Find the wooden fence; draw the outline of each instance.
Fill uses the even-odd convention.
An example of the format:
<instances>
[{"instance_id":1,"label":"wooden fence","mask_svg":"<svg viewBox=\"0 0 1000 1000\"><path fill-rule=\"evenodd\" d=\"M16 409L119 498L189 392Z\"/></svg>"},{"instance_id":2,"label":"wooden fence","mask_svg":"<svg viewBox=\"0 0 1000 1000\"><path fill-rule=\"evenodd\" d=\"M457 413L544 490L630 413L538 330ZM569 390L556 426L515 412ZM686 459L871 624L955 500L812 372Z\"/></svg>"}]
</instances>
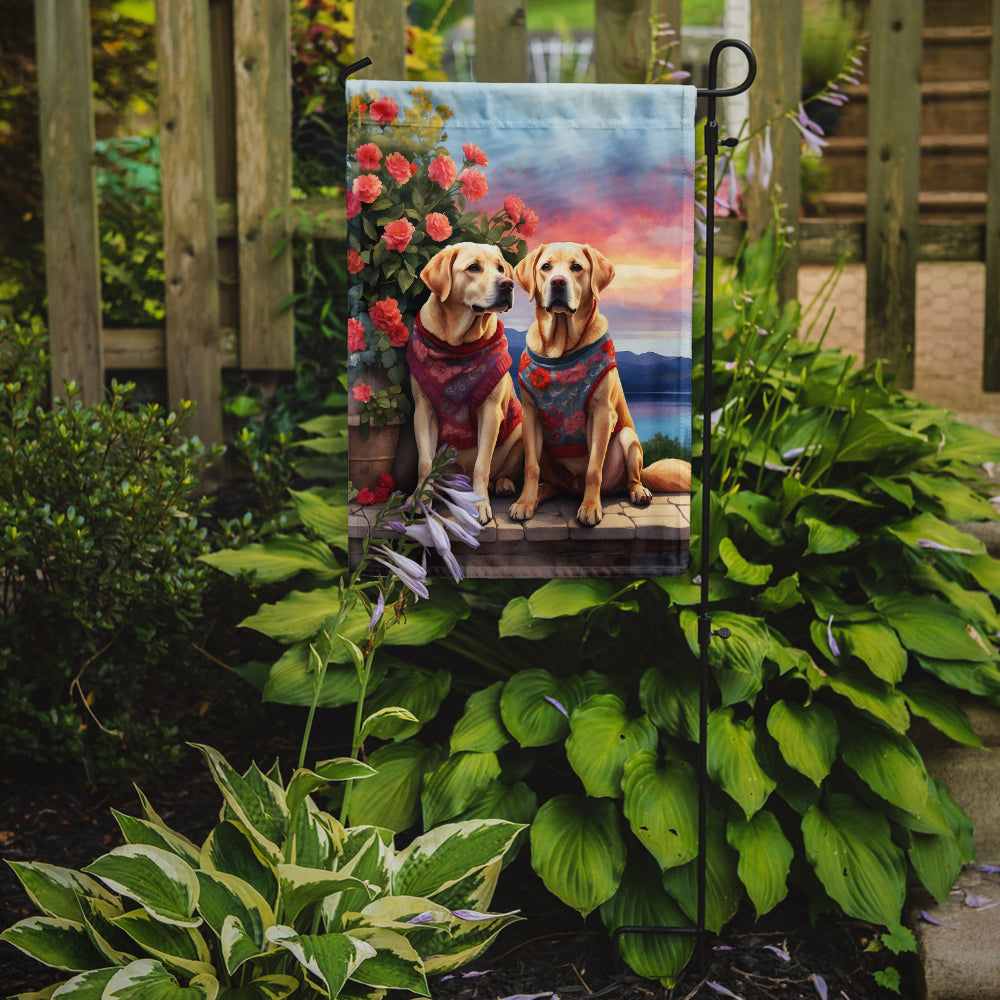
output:
<instances>
[{"instance_id":1,"label":"wooden fence","mask_svg":"<svg viewBox=\"0 0 1000 1000\"><path fill-rule=\"evenodd\" d=\"M101 398L107 369L166 369L169 401L187 398L198 402L196 433L206 441L222 441L221 369L278 371L293 366L292 314L281 306L292 290L291 254L276 251L291 234L291 170L289 39L289 0L157 0L157 18L167 314L164 330L105 330L101 326L87 0L36 0L50 323L54 386L73 378L88 402ZM985 261L987 274L983 388L1000 392L1000 142L1000 0L993 0L987 208L985 223L920 222L918 211L920 72L923 0L871 0L868 95L867 204L865 221L799 220L797 211L783 221L797 232L797 245L781 278L783 295L795 295L798 264L837 261L847 252L867 269L866 357L883 357L895 366L915 344L916 262L926 260ZM760 70L750 94L750 128L799 102L802 0L752 0L751 37ZM594 64L597 82L642 82L647 71L650 7L675 25L681 24L681 0L595 0ZM525 0L474 0L477 80L514 81L527 79ZM748 192L746 223L726 219L716 243L719 254L732 253L745 228L758 235L770 220L772 195L790 207L799 205L799 134L789 122L774 130L775 169L768 189ZM375 61L363 76L405 79L405 0L356 0L356 52ZM342 204L316 202L300 206L314 235L342 240L346 231ZM913 384L912 352L903 384Z\"/></svg>"}]
</instances>

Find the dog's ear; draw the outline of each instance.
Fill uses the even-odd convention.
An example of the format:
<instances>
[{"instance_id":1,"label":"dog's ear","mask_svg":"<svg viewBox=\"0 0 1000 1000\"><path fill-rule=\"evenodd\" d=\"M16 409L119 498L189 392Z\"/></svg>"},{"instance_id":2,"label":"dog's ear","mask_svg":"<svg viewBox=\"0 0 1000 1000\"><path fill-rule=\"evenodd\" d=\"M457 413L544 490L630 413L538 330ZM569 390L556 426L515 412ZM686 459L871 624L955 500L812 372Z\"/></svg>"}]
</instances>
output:
<instances>
[{"instance_id":1,"label":"dog's ear","mask_svg":"<svg viewBox=\"0 0 1000 1000\"><path fill-rule=\"evenodd\" d=\"M440 251L427 262L420 274L420 278L429 291L437 296L442 302L446 300L450 294L452 283L452 270L455 259L459 251L458 245L453 245Z\"/></svg>"},{"instance_id":2,"label":"dog's ear","mask_svg":"<svg viewBox=\"0 0 1000 1000\"><path fill-rule=\"evenodd\" d=\"M542 253L547 249L547 245L543 244L519 262L514 270L514 276L520 285L528 294L530 299L534 299L536 287L535 282L535 268L538 260Z\"/></svg>"},{"instance_id":3,"label":"dog's ear","mask_svg":"<svg viewBox=\"0 0 1000 1000\"><path fill-rule=\"evenodd\" d=\"M613 280L615 273L614 265L599 251L588 245L583 245L583 251L591 265L591 290L595 299L599 298L600 293Z\"/></svg>"}]
</instances>

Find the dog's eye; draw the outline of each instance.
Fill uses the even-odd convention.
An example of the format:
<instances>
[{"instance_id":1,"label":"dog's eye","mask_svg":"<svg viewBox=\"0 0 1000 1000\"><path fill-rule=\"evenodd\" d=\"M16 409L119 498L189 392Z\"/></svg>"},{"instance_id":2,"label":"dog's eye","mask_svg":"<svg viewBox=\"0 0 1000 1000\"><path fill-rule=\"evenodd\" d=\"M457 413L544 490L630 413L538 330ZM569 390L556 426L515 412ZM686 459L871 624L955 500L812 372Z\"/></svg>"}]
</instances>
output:
<instances>
[{"instance_id":1,"label":"dog's eye","mask_svg":"<svg viewBox=\"0 0 1000 1000\"><path fill-rule=\"evenodd\" d=\"M540 270L545 271L551 270L552 266L551 262L546 262L541 265Z\"/></svg>"},{"instance_id":2,"label":"dog's eye","mask_svg":"<svg viewBox=\"0 0 1000 1000\"><path fill-rule=\"evenodd\" d=\"M504 273L504 269L502 264L499 263L496 265L496 269L498 273Z\"/></svg>"},{"instance_id":3,"label":"dog's eye","mask_svg":"<svg viewBox=\"0 0 1000 1000\"><path fill-rule=\"evenodd\" d=\"M582 271L583 269L582 265L575 261L570 264L570 270L576 272Z\"/></svg>"},{"instance_id":4,"label":"dog's eye","mask_svg":"<svg viewBox=\"0 0 1000 1000\"><path fill-rule=\"evenodd\" d=\"M467 271L477 273L482 271L482 266L478 262L474 262L468 266Z\"/></svg>"}]
</instances>

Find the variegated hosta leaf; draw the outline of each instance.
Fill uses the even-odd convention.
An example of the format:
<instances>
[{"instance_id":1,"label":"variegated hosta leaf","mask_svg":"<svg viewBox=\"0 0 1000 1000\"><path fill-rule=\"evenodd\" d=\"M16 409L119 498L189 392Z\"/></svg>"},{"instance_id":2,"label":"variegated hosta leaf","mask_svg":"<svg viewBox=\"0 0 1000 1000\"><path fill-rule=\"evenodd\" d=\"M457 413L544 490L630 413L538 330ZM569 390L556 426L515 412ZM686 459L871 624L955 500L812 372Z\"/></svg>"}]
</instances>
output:
<instances>
[{"instance_id":1,"label":"variegated hosta leaf","mask_svg":"<svg viewBox=\"0 0 1000 1000\"><path fill-rule=\"evenodd\" d=\"M158 962L143 958L116 972L105 988L102 1000L218 1000L219 984L213 975L197 976L185 987L180 986L174 976Z\"/></svg>"},{"instance_id":2,"label":"variegated hosta leaf","mask_svg":"<svg viewBox=\"0 0 1000 1000\"><path fill-rule=\"evenodd\" d=\"M46 915L79 921L83 916L79 900L80 896L89 896L113 903L117 900L96 879L75 870L38 862L9 861L9 865L36 907Z\"/></svg>"},{"instance_id":3,"label":"variegated hosta leaf","mask_svg":"<svg viewBox=\"0 0 1000 1000\"><path fill-rule=\"evenodd\" d=\"M20 921L0 933L0 941L5 941L42 963L54 968L75 972L102 967L107 963L95 949L82 923L63 918L35 916Z\"/></svg>"},{"instance_id":4,"label":"variegated hosta leaf","mask_svg":"<svg viewBox=\"0 0 1000 1000\"><path fill-rule=\"evenodd\" d=\"M300 985L300 980L288 975L274 974L262 976L244 985L237 987L223 987L219 994L217 1000L283 1000L293 995Z\"/></svg>"},{"instance_id":5,"label":"variegated hosta leaf","mask_svg":"<svg viewBox=\"0 0 1000 1000\"><path fill-rule=\"evenodd\" d=\"M159 959L168 967L179 969L190 975L208 974L213 972L210 952L202 935L194 929L160 922L152 917L144 910L138 909L114 918L111 922L123 931L148 953Z\"/></svg>"},{"instance_id":6,"label":"variegated hosta leaf","mask_svg":"<svg viewBox=\"0 0 1000 1000\"><path fill-rule=\"evenodd\" d=\"M126 844L112 850L83 870L98 877L112 890L138 902L151 916L164 923L185 927L196 927L201 921L195 913L199 891L198 880L192 867L172 852L142 844Z\"/></svg>"},{"instance_id":7,"label":"variegated hosta leaf","mask_svg":"<svg viewBox=\"0 0 1000 1000\"><path fill-rule=\"evenodd\" d=\"M204 745L194 744L206 757L216 783L228 807L249 832L271 863L277 863L281 854L279 846L286 836L289 817L283 789L254 768L245 776L239 775L218 751Z\"/></svg>"},{"instance_id":8,"label":"variegated hosta leaf","mask_svg":"<svg viewBox=\"0 0 1000 1000\"><path fill-rule=\"evenodd\" d=\"M733 709L729 707L712 710L708 720L708 733L707 764L709 777L739 804L748 818L761 808L777 784L760 766L756 754L756 735L753 718L738 722L733 717Z\"/></svg>"},{"instance_id":9,"label":"variegated hosta leaf","mask_svg":"<svg viewBox=\"0 0 1000 1000\"><path fill-rule=\"evenodd\" d=\"M393 894L413 895L432 898L467 876L500 861L512 845L522 826L501 820L484 820L446 824L417 837L394 858L391 882Z\"/></svg>"},{"instance_id":10,"label":"variegated hosta leaf","mask_svg":"<svg viewBox=\"0 0 1000 1000\"><path fill-rule=\"evenodd\" d=\"M344 840L344 828L334 817L317 809L311 799L307 799L303 807L294 814L289 840L285 847L286 861L305 867L329 870L334 868Z\"/></svg>"},{"instance_id":11,"label":"variegated hosta leaf","mask_svg":"<svg viewBox=\"0 0 1000 1000\"><path fill-rule=\"evenodd\" d=\"M73 977L60 985L53 991L51 987L43 993L25 994L20 994L19 998L36 997L34 998L50 997L56 1000L99 1000L103 997L105 988L119 970L119 966L92 970Z\"/></svg>"},{"instance_id":12,"label":"variegated hosta leaf","mask_svg":"<svg viewBox=\"0 0 1000 1000\"><path fill-rule=\"evenodd\" d=\"M482 868L478 869L435 894L433 899L451 910L466 908L485 911L490 907L506 857L503 857ZM520 832L515 839L520 837Z\"/></svg>"},{"instance_id":13,"label":"variegated hosta leaf","mask_svg":"<svg viewBox=\"0 0 1000 1000\"><path fill-rule=\"evenodd\" d=\"M511 738L503 724L500 708L500 696L504 685L502 681L498 681L471 695L466 702L464 713L455 725L451 736L450 749L452 754L462 751L487 752L495 752L510 742Z\"/></svg>"},{"instance_id":14,"label":"variegated hosta leaf","mask_svg":"<svg viewBox=\"0 0 1000 1000\"><path fill-rule=\"evenodd\" d=\"M319 983L333 997L337 996L347 980L364 961L375 956L375 949L365 942L342 933L333 933L318 935L299 935L289 926L277 925L266 932L269 941L289 951L312 980Z\"/></svg>"},{"instance_id":15,"label":"variegated hosta leaf","mask_svg":"<svg viewBox=\"0 0 1000 1000\"><path fill-rule=\"evenodd\" d=\"M541 806L532 825L530 834L532 865L550 892L585 916L613 895L617 890L626 863L626 847L620 831L617 806L609 800L562 795L550 799Z\"/></svg>"},{"instance_id":16,"label":"variegated hosta leaf","mask_svg":"<svg viewBox=\"0 0 1000 1000\"><path fill-rule=\"evenodd\" d=\"M216 826L202 846L199 868L205 871L217 871L234 876L251 885L273 908L277 905L278 893L277 875L273 866L250 836L243 825L232 821L224 821Z\"/></svg>"},{"instance_id":17,"label":"variegated hosta leaf","mask_svg":"<svg viewBox=\"0 0 1000 1000\"><path fill-rule=\"evenodd\" d=\"M164 826L150 821L129 816L113 809L111 810L127 842L131 844L142 844L159 848L173 853L193 867L197 866L200 853L200 849L187 838Z\"/></svg>"},{"instance_id":18,"label":"variegated hosta leaf","mask_svg":"<svg viewBox=\"0 0 1000 1000\"><path fill-rule=\"evenodd\" d=\"M501 769L495 753L461 752L450 756L434 771L426 775L421 799L424 826L428 828L453 819L478 799L495 779L499 777Z\"/></svg>"},{"instance_id":19,"label":"variegated hosta leaf","mask_svg":"<svg viewBox=\"0 0 1000 1000\"><path fill-rule=\"evenodd\" d=\"M276 922L273 910L264 898L248 883L226 873L198 871L200 894L198 908L207 923L221 940L227 920L237 920L242 937L249 938L256 954L266 950L265 930ZM245 948L241 943L239 961L231 965L232 948L226 949L227 971L231 974L249 956L244 954ZM240 936L231 928L229 934L231 941Z\"/></svg>"},{"instance_id":20,"label":"variegated hosta leaf","mask_svg":"<svg viewBox=\"0 0 1000 1000\"><path fill-rule=\"evenodd\" d=\"M124 912L120 902L110 903L105 900L88 896L81 898L84 922L87 927L92 942L105 958L105 964L123 966L140 957L140 950L136 947L135 942L118 928L113 921Z\"/></svg>"},{"instance_id":21,"label":"variegated hosta leaf","mask_svg":"<svg viewBox=\"0 0 1000 1000\"><path fill-rule=\"evenodd\" d=\"M792 767L809 778L818 786L830 772L835 758L839 737L839 731L833 712L826 706L815 701L806 706L778 699L772 706L767 719L767 730L779 745L784 760Z\"/></svg>"},{"instance_id":22,"label":"variegated hosta leaf","mask_svg":"<svg viewBox=\"0 0 1000 1000\"><path fill-rule=\"evenodd\" d=\"M731 820L727 829L728 843L740 853L737 872L759 917L768 912L788 894L787 879L794 854L794 849L783 833L774 814L762 809L750 819L738 817Z\"/></svg>"},{"instance_id":23,"label":"variegated hosta leaf","mask_svg":"<svg viewBox=\"0 0 1000 1000\"><path fill-rule=\"evenodd\" d=\"M369 893L369 899L374 895L374 890L370 890L361 879L335 871L325 871L293 865L280 864L277 869L279 878L282 909L285 919L294 921L304 908L329 896L347 889L360 889Z\"/></svg>"},{"instance_id":24,"label":"variegated hosta leaf","mask_svg":"<svg viewBox=\"0 0 1000 1000\"><path fill-rule=\"evenodd\" d=\"M582 680L578 677L561 679L542 669L530 669L518 672L505 683L500 700L501 716L504 726L523 747L548 745L564 738L569 731L569 716L585 695Z\"/></svg>"},{"instance_id":25,"label":"variegated hosta leaf","mask_svg":"<svg viewBox=\"0 0 1000 1000\"><path fill-rule=\"evenodd\" d=\"M389 886L392 851L391 832L372 827L352 827L347 832L337 869L341 874L353 876L361 881L366 887L354 889L347 889L324 899L322 905L324 925L327 930L343 930L342 916L348 912L359 912L371 901L371 892L385 892Z\"/></svg>"},{"instance_id":26,"label":"variegated hosta leaf","mask_svg":"<svg viewBox=\"0 0 1000 1000\"><path fill-rule=\"evenodd\" d=\"M927 774L920 755L907 737L855 718L851 724L850 738L843 741L841 753L845 762L878 795L907 812L918 816L923 810L928 796Z\"/></svg>"},{"instance_id":27,"label":"variegated hosta leaf","mask_svg":"<svg viewBox=\"0 0 1000 1000\"><path fill-rule=\"evenodd\" d=\"M474 919L465 919L462 915L469 911L457 910L451 912L455 918L450 932L424 961L424 967L427 974L439 974L455 970L475 960L487 949L502 929L512 923L523 919L515 912L500 914L480 914Z\"/></svg>"},{"instance_id":28,"label":"variegated hosta leaf","mask_svg":"<svg viewBox=\"0 0 1000 1000\"><path fill-rule=\"evenodd\" d=\"M330 782L366 778L373 776L377 773L373 767L353 758L336 758L319 763L313 770L303 768L296 770L289 782L285 796L286 808L293 816L308 796Z\"/></svg>"},{"instance_id":29,"label":"variegated hosta leaf","mask_svg":"<svg viewBox=\"0 0 1000 1000\"><path fill-rule=\"evenodd\" d=\"M351 979L368 986L390 989L404 989L421 996L430 996L421 957L403 935L389 929L370 926L360 926L350 932L352 938L366 942L375 950L375 955L363 961L351 975Z\"/></svg>"},{"instance_id":30,"label":"variegated hosta leaf","mask_svg":"<svg viewBox=\"0 0 1000 1000\"><path fill-rule=\"evenodd\" d=\"M654 750L658 741L658 731L648 715L629 720L625 710L625 703L615 695L593 695L574 710L570 720L571 733L566 742L566 753L570 765L581 780L587 794L594 797L618 798L622 795L621 787L623 767L627 759L639 750Z\"/></svg>"},{"instance_id":31,"label":"variegated hosta leaf","mask_svg":"<svg viewBox=\"0 0 1000 1000\"><path fill-rule=\"evenodd\" d=\"M698 851L697 780L690 766L684 762L674 760L662 761L652 750L636 753L625 764L622 783L624 794L624 813L636 837L657 861L662 870L686 863L696 856Z\"/></svg>"},{"instance_id":32,"label":"variegated hosta leaf","mask_svg":"<svg viewBox=\"0 0 1000 1000\"><path fill-rule=\"evenodd\" d=\"M607 930L612 933L620 927L688 927L692 924L675 901L663 889L655 864L638 856L630 859L617 892L600 907L600 915ZM692 955L695 937L690 934L626 934L619 936L619 951L622 957L637 974L672 986Z\"/></svg>"},{"instance_id":33,"label":"variegated hosta leaf","mask_svg":"<svg viewBox=\"0 0 1000 1000\"><path fill-rule=\"evenodd\" d=\"M833 794L821 803L810 808L803 819L802 827L806 856L826 890L848 916L883 925L892 925L899 922L905 891L905 866L901 849L893 843L889 824L882 813L867 807L846 794Z\"/></svg>"}]
</instances>

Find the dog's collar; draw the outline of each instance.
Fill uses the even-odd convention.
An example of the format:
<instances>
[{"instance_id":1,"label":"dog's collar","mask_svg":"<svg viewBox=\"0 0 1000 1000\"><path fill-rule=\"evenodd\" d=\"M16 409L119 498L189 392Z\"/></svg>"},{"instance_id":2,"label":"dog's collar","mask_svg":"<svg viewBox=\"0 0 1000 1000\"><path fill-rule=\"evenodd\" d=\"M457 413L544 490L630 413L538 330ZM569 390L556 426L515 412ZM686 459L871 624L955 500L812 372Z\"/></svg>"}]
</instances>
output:
<instances>
[{"instance_id":1,"label":"dog's collar","mask_svg":"<svg viewBox=\"0 0 1000 1000\"><path fill-rule=\"evenodd\" d=\"M504 328L502 322L498 318L496 331L472 343L457 345L450 344L426 330L422 323L418 312L415 320L414 331L427 343L439 351L459 355L475 353L489 346L494 342L504 337Z\"/></svg>"}]
</instances>

